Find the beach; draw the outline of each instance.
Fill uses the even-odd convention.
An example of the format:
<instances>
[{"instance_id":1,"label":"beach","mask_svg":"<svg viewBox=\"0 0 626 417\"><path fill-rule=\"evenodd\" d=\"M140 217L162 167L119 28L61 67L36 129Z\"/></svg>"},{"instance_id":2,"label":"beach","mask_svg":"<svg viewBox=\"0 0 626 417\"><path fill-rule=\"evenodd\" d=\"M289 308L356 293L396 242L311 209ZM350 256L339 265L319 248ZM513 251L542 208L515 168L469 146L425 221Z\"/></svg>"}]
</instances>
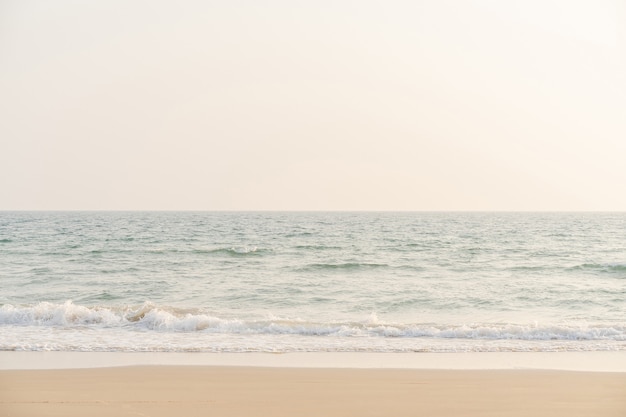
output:
<instances>
[{"instance_id":1,"label":"beach","mask_svg":"<svg viewBox=\"0 0 626 417\"><path fill-rule=\"evenodd\" d=\"M0 226L0 275L3 279L0 297L0 417L79 416L505 416L626 416L626 357L624 213L364 213L46 212L4 214Z\"/></svg>"},{"instance_id":2,"label":"beach","mask_svg":"<svg viewBox=\"0 0 626 417\"><path fill-rule=\"evenodd\" d=\"M0 370L0 417L40 416L170 416L174 415L195 416L213 415L218 416L413 416L417 415L438 416L623 416L626 412L626 373L557 371L553 370L479 370L369 369L191 366L131 366L105 368L37 370Z\"/></svg>"}]
</instances>

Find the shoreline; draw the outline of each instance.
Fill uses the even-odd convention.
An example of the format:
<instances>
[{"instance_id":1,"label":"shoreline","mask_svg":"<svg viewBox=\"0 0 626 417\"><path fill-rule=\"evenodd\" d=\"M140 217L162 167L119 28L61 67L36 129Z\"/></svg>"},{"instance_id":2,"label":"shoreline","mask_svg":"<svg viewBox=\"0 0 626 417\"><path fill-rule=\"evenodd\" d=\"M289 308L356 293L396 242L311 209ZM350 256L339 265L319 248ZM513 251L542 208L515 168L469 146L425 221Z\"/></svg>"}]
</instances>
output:
<instances>
[{"instance_id":1,"label":"shoreline","mask_svg":"<svg viewBox=\"0 0 626 417\"><path fill-rule=\"evenodd\" d=\"M482 352L452 353L381 353L359 352L261 353L140 352L74 352L52 351L0 351L0 370L30 370L107 368L136 366L198 366L231 367L294 368L367 369L476 370L543 370L591 372L626 373L626 351L564 352Z\"/></svg>"},{"instance_id":2,"label":"shoreline","mask_svg":"<svg viewBox=\"0 0 626 417\"><path fill-rule=\"evenodd\" d=\"M47 370L0 370L0 415L30 417L45 415L61 415L69 417L131 416L144 415L155 417L178 415L193 416L215 415L224 416L245 416L258 415L278 417L296 416L406 416L425 415L437 417L497 415L504 417L532 416L605 417L620 417L626 414L626 373L557 371L551 370L465 370L305 368L229 366L127 366L129 367Z\"/></svg>"}]
</instances>

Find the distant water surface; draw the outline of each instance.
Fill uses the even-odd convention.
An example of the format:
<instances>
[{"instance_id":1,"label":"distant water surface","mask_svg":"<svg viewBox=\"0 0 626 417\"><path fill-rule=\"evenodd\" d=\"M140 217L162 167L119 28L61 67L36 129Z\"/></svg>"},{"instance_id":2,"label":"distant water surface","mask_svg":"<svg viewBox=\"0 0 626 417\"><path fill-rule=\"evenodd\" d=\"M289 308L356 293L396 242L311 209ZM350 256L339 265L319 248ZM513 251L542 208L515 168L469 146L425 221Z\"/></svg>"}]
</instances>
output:
<instances>
[{"instance_id":1,"label":"distant water surface","mask_svg":"<svg viewBox=\"0 0 626 417\"><path fill-rule=\"evenodd\" d=\"M271 352L315 351L428 352L471 351L564 351L626 350L626 213L525 213L175 212L0 212L0 350Z\"/></svg>"}]
</instances>

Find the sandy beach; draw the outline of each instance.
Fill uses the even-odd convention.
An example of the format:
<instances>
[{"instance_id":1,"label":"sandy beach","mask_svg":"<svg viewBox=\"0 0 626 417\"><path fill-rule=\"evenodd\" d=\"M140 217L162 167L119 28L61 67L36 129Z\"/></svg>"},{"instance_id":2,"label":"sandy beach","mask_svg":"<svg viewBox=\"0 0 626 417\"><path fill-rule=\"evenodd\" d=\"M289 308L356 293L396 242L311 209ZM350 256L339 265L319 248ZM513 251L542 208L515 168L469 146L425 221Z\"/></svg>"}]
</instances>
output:
<instances>
[{"instance_id":1,"label":"sandy beach","mask_svg":"<svg viewBox=\"0 0 626 417\"><path fill-rule=\"evenodd\" d=\"M187 366L133 366L92 369L33 370L0 370L0 417L42 416L207 416L417 416L569 416L626 416L626 373L608 373L537 370L484 370L344 369Z\"/></svg>"}]
</instances>

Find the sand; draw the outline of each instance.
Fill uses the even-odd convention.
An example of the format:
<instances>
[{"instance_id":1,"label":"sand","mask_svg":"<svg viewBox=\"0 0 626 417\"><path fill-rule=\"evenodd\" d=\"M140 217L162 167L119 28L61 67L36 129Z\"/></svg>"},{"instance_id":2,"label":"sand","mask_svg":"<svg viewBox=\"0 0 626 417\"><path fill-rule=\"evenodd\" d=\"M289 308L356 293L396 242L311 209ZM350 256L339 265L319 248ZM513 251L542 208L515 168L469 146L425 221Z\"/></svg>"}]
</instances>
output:
<instances>
[{"instance_id":1,"label":"sand","mask_svg":"<svg viewBox=\"0 0 626 417\"><path fill-rule=\"evenodd\" d=\"M431 370L279 368L190 366L134 366L111 368L46 370L0 370L0 417L38 416L152 416L331 416L569 416L626 417L626 373L605 373L538 370Z\"/></svg>"}]
</instances>

